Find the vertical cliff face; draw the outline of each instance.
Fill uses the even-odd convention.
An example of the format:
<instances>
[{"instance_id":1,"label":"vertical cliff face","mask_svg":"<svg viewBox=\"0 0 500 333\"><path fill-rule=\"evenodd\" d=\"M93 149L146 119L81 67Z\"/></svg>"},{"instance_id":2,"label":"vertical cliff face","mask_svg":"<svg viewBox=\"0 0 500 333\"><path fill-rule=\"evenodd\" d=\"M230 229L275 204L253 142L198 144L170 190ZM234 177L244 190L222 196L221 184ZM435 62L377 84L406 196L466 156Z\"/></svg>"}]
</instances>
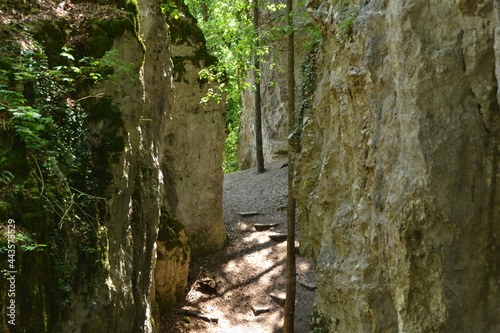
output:
<instances>
[{"instance_id":1,"label":"vertical cliff face","mask_svg":"<svg viewBox=\"0 0 500 333\"><path fill-rule=\"evenodd\" d=\"M262 130L263 140L263 153L265 162L269 162L278 158L286 156L287 150L287 140L286 142L288 118L286 111L286 98L287 94L286 83L286 78L277 66L270 67L272 63L278 62L281 64L286 57L284 49L286 46L286 39L272 40L269 52L265 58L266 61L261 66ZM242 106L241 125L239 138L238 155L238 162L240 169L246 169L255 166L256 157L255 134L255 99L253 89L247 88L242 95ZM269 22L270 16L268 12L261 20ZM253 74L251 78L253 85Z\"/></svg>"},{"instance_id":2,"label":"vertical cliff face","mask_svg":"<svg viewBox=\"0 0 500 333\"><path fill-rule=\"evenodd\" d=\"M224 103L218 103L213 99L206 100L210 91L218 92L215 84L209 84L204 80L200 79L198 73L204 68L216 63L216 58L209 54L205 46L205 39L195 20L182 1L175 1L177 7L184 15L178 18L168 16L173 64L173 97L170 110L166 115L167 121L163 138L166 142L166 159L163 165L165 180L171 190L168 199L173 215L185 224L193 255L214 252L221 249L226 241L226 233L223 220L222 196L223 173L221 169L223 145L226 136L225 129L225 114Z\"/></svg>"},{"instance_id":3,"label":"vertical cliff face","mask_svg":"<svg viewBox=\"0 0 500 333\"><path fill-rule=\"evenodd\" d=\"M6 14L0 30L1 36L19 33L21 54L29 60L29 51L40 50L42 60L46 54L55 82L73 69L87 71L84 59L92 58L100 67L92 68L94 78L76 76L73 94L64 95L64 109L76 119L81 116L79 138L64 138L67 149L74 153L71 167L66 160L52 166L59 171L55 176L44 169L51 161L39 160L28 145L16 138L16 122L6 122L1 136L0 147L16 152L16 162L6 166L14 171L24 160L31 159L24 176L14 180L33 186L30 196L15 192L16 186L0 192L3 243L3 219L14 218L23 231L41 235L36 241L44 245L34 253L18 252L24 266L19 268L18 288L27 296L18 299L18 322L15 329L2 320L2 330L50 332L154 332L158 330L159 310L171 305L184 293L192 248L195 253L219 250L224 245L226 237L222 216L222 155L225 127L223 106L210 101L205 107L199 103L212 86L197 79L198 72L215 61L207 52L203 37L181 1L175 3L176 10L185 11L185 17L176 21L159 1L150 0L128 1L111 1L71 3L35 2L10 8L0 7ZM17 61L16 54L2 48L1 55L12 57L0 60L2 88L12 86L27 95L39 93L30 85L18 85L4 73L4 64ZM35 267L37 262L45 263L46 276L30 274L29 267ZM58 197L43 196L54 180ZM38 223L28 223L33 213L22 207L36 207ZM10 120L9 111L2 102L2 119ZM65 114L48 114L63 123ZM78 166L85 171L75 176L71 171ZM61 212L47 210L57 204L62 206ZM2 282L0 286L4 295L6 285ZM22 26L19 32L13 27Z\"/></svg>"},{"instance_id":4,"label":"vertical cliff face","mask_svg":"<svg viewBox=\"0 0 500 333\"><path fill-rule=\"evenodd\" d=\"M500 116L498 93L498 2L490 1L379 1L337 2L333 5L312 1L308 4L315 12L324 35L317 64L318 82L312 109L305 114L295 185L302 235L301 250L313 256L317 263L319 293L312 320L313 328L326 332L447 332L470 331L497 332L500 328L499 250L499 223L500 195L498 187L499 165Z\"/></svg>"},{"instance_id":5,"label":"vertical cliff face","mask_svg":"<svg viewBox=\"0 0 500 333\"><path fill-rule=\"evenodd\" d=\"M182 21L173 20L162 9L157 1L138 1L139 35L144 45L144 53L136 37L123 37L114 41L113 47L128 60L140 65L140 82L122 83L123 92L116 92L116 84L109 84L107 93L113 95L113 101L120 110L124 123L125 153L120 156L120 162L112 168L113 180L108 191L110 196L109 220L109 274L106 291L106 306L97 311L102 317L98 320L92 319L75 325L93 331L125 331L151 332L157 329L154 312L157 301L161 309L172 305L183 293L186 285L191 249L198 251L216 251L225 244L225 232L222 216L222 153L224 137L224 115L222 106L214 103L204 106L199 103L209 89L209 85L197 80L198 72L214 60L206 51L203 37L188 13ZM177 2L177 9L185 10L182 3Z\"/></svg>"}]
</instances>

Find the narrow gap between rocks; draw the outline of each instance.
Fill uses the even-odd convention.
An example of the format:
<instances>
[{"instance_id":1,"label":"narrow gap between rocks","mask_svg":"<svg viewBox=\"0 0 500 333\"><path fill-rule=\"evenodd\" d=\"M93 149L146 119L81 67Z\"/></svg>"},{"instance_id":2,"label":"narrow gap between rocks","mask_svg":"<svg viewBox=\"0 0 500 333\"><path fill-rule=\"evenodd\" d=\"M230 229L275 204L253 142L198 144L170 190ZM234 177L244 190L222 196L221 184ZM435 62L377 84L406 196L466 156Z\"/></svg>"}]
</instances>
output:
<instances>
[{"instance_id":1,"label":"narrow gap between rocks","mask_svg":"<svg viewBox=\"0 0 500 333\"><path fill-rule=\"evenodd\" d=\"M286 241L281 241L280 236L286 234L287 174L286 160L280 160L267 165L264 173L258 175L255 168L229 174L224 177L224 210L226 227L229 238L228 245L221 251L203 258L193 258L190 267L190 276L186 298L174 309L164 315L162 333L180 332L211 333L253 333L282 332L283 312L282 304L285 294L286 270ZM313 260L297 255L297 290L295 326L297 333L309 333L309 317L314 299L316 295Z\"/></svg>"}]
</instances>

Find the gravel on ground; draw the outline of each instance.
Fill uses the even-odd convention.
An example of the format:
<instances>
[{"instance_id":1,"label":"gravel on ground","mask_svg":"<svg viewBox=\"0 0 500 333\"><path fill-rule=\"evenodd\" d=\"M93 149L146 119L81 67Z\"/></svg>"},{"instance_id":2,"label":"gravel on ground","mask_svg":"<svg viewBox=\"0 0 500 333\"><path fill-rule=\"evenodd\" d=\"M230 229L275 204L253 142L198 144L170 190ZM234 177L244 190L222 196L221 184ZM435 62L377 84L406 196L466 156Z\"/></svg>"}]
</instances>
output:
<instances>
[{"instance_id":1,"label":"gravel on ground","mask_svg":"<svg viewBox=\"0 0 500 333\"><path fill-rule=\"evenodd\" d=\"M202 258L193 258L190 267L190 276L186 298L174 309L165 314L162 326L162 333L181 332L204 333L274 333L282 331L283 317L283 309L279 299L285 295L286 272L286 241L278 242L271 240L270 235L286 233L287 181L286 159L267 164L266 171L259 175L254 168L225 175L223 203L226 227L229 239L228 244L223 250ZM315 283L314 264L310 259L297 255L297 281L305 284L309 289L298 283L297 288L295 323L295 333L309 333L309 317L316 294L316 290L309 290ZM266 230L257 231L253 224L278 224ZM190 313L185 310L198 311ZM182 308L184 313L178 312ZM299 239L299 230L296 230Z\"/></svg>"}]
</instances>

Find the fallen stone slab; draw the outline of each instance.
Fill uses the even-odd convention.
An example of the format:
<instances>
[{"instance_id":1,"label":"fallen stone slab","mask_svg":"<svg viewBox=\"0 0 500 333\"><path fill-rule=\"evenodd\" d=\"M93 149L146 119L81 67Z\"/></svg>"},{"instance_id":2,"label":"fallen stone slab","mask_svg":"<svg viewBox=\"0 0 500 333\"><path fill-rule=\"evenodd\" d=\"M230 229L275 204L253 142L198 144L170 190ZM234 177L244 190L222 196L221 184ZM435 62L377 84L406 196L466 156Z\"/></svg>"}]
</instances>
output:
<instances>
[{"instance_id":1,"label":"fallen stone slab","mask_svg":"<svg viewBox=\"0 0 500 333\"><path fill-rule=\"evenodd\" d=\"M178 310L178 313L182 315L192 316L193 317L197 317L203 313L199 310L195 309L184 308L182 308Z\"/></svg>"},{"instance_id":2,"label":"fallen stone slab","mask_svg":"<svg viewBox=\"0 0 500 333\"><path fill-rule=\"evenodd\" d=\"M258 212L253 211L250 211L246 212L237 212L237 214L243 216L241 217L252 216L257 215L260 213Z\"/></svg>"},{"instance_id":3,"label":"fallen stone slab","mask_svg":"<svg viewBox=\"0 0 500 333\"><path fill-rule=\"evenodd\" d=\"M277 233L278 234L273 234L269 236L270 239L278 243L279 243L283 242L287 240L287 234L283 234Z\"/></svg>"},{"instance_id":4,"label":"fallen stone slab","mask_svg":"<svg viewBox=\"0 0 500 333\"><path fill-rule=\"evenodd\" d=\"M308 290L313 291L317 288L316 284L312 283L310 283L299 281L299 284L304 287L304 288Z\"/></svg>"},{"instance_id":5,"label":"fallen stone slab","mask_svg":"<svg viewBox=\"0 0 500 333\"><path fill-rule=\"evenodd\" d=\"M219 318L209 315L205 314L201 311L196 309L182 308L178 310L179 314L193 317L201 319L205 321L218 323Z\"/></svg>"},{"instance_id":6,"label":"fallen stone slab","mask_svg":"<svg viewBox=\"0 0 500 333\"><path fill-rule=\"evenodd\" d=\"M270 296L273 300L274 301L279 305L283 307L285 304L286 299L286 295L282 294L277 294L273 293L275 294L270 294Z\"/></svg>"},{"instance_id":7,"label":"fallen stone slab","mask_svg":"<svg viewBox=\"0 0 500 333\"><path fill-rule=\"evenodd\" d=\"M257 316L263 313L266 313L270 311L270 308L264 307L256 307L252 306L251 308L255 316Z\"/></svg>"},{"instance_id":8,"label":"fallen stone slab","mask_svg":"<svg viewBox=\"0 0 500 333\"><path fill-rule=\"evenodd\" d=\"M201 316L197 316L201 319L208 322L213 322L218 323L219 319L216 317L208 315L199 315Z\"/></svg>"},{"instance_id":9,"label":"fallen stone slab","mask_svg":"<svg viewBox=\"0 0 500 333\"><path fill-rule=\"evenodd\" d=\"M269 224L262 223L258 223L253 225L254 227L257 231L261 231L268 230L274 227L276 227L280 225L279 223L267 223Z\"/></svg>"}]
</instances>

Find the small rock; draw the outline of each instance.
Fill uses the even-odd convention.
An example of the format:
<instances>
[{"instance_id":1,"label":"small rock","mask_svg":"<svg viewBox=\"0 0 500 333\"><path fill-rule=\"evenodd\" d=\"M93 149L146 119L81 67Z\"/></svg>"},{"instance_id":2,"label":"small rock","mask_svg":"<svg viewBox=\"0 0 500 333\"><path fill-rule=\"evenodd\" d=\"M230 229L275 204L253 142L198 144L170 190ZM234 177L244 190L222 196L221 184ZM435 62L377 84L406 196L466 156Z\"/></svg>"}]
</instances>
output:
<instances>
[{"instance_id":1,"label":"small rock","mask_svg":"<svg viewBox=\"0 0 500 333\"><path fill-rule=\"evenodd\" d=\"M216 317L208 315L199 315L198 317L201 319L205 321L218 323L218 320L220 320Z\"/></svg>"},{"instance_id":2,"label":"small rock","mask_svg":"<svg viewBox=\"0 0 500 333\"><path fill-rule=\"evenodd\" d=\"M217 323L219 319L216 317L202 313L202 311L196 309L192 309L184 307L184 308L179 309L178 312L180 314L202 319L202 320L210 322L215 322Z\"/></svg>"},{"instance_id":3,"label":"small rock","mask_svg":"<svg viewBox=\"0 0 500 333\"><path fill-rule=\"evenodd\" d=\"M217 284L214 279L210 278L204 278L206 279L202 279L198 280L199 289L204 292L206 293L215 294L217 293Z\"/></svg>"},{"instance_id":4,"label":"small rock","mask_svg":"<svg viewBox=\"0 0 500 333\"><path fill-rule=\"evenodd\" d=\"M203 313L200 310L187 308L184 307L184 308L179 309L178 312L179 314L184 315L195 317L197 317Z\"/></svg>"},{"instance_id":5,"label":"small rock","mask_svg":"<svg viewBox=\"0 0 500 333\"><path fill-rule=\"evenodd\" d=\"M280 167L280 168L284 168L288 166L288 162L283 163Z\"/></svg>"},{"instance_id":6,"label":"small rock","mask_svg":"<svg viewBox=\"0 0 500 333\"><path fill-rule=\"evenodd\" d=\"M252 306L251 308L255 316L257 316L263 313L269 312L270 310L269 308L265 307L256 307Z\"/></svg>"},{"instance_id":7,"label":"small rock","mask_svg":"<svg viewBox=\"0 0 500 333\"><path fill-rule=\"evenodd\" d=\"M274 235L270 235L269 238L274 241L279 243L283 242L287 240L287 234L272 234Z\"/></svg>"},{"instance_id":8,"label":"small rock","mask_svg":"<svg viewBox=\"0 0 500 333\"><path fill-rule=\"evenodd\" d=\"M285 305L286 297L285 295L281 294L270 294L270 297L279 305L283 307Z\"/></svg>"},{"instance_id":9,"label":"small rock","mask_svg":"<svg viewBox=\"0 0 500 333\"><path fill-rule=\"evenodd\" d=\"M299 281L299 284L304 287L304 288L308 290L313 291L317 288L316 284L312 283L303 282Z\"/></svg>"},{"instance_id":10,"label":"small rock","mask_svg":"<svg viewBox=\"0 0 500 333\"><path fill-rule=\"evenodd\" d=\"M243 216L241 217L251 216L258 215L259 213L254 211L250 211L248 212L239 212L236 214Z\"/></svg>"},{"instance_id":11,"label":"small rock","mask_svg":"<svg viewBox=\"0 0 500 333\"><path fill-rule=\"evenodd\" d=\"M253 225L256 230L259 231L267 230L274 227L279 226L279 223L260 224L259 224L260 223Z\"/></svg>"}]
</instances>

